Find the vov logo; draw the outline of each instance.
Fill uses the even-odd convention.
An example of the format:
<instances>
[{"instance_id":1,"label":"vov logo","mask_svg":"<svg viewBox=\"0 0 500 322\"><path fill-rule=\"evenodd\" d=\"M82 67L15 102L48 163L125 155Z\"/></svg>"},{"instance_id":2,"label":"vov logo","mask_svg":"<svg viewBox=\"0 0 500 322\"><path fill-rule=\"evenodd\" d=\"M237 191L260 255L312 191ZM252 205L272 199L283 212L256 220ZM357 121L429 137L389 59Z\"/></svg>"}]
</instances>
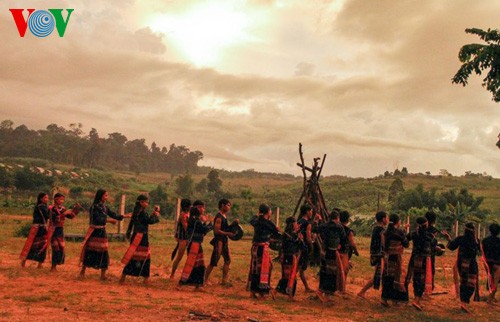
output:
<instances>
[{"instance_id":1,"label":"vov logo","mask_svg":"<svg viewBox=\"0 0 500 322\"><path fill-rule=\"evenodd\" d=\"M60 37L64 36L70 17L74 9L66 9L67 13L66 19L63 18L63 9L48 9L48 11L44 10L26 9L8 9L12 14L18 30L20 37L24 37L27 29L29 28L30 32L35 36L40 38L49 36L53 31L56 28ZM25 10L29 13L25 19L23 13Z\"/></svg>"}]
</instances>

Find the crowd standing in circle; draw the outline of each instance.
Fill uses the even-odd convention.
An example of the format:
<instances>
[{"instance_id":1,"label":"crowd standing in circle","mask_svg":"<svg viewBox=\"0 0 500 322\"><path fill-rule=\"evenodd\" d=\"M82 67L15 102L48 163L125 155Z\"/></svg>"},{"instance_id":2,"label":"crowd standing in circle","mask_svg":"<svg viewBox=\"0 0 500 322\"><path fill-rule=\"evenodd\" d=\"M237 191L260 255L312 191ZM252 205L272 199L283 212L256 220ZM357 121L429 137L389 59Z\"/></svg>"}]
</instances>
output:
<instances>
[{"instance_id":1,"label":"crowd standing in circle","mask_svg":"<svg viewBox=\"0 0 500 322\"><path fill-rule=\"evenodd\" d=\"M410 232L408 224L402 227L400 216L380 211L375 214L376 224L372 232L370 246L370 263L374 270L374 274L356 295L363 300L368 289L382 287L380 304L387 307L400 302L409 302L408 285L412 282L414 299L411 304L417 310L423 311L422 296L432 294L435 284L435 257L443 253L445 247L452 251L457 250L457 258L454 267L454 282L461 310L468 313L471 298L479 300L479 267L476 257L480 255L487 271L488 303L496 301L495 297L500 278L500 226L496 223L489 225L490 236L480 241L476 238L476 226L470 222L466 224L464 234L453 239L445 229L441 233L448 241L446 246L436 242L439 231L435 228L436 216L431 210L416 220L417 228ZM308 203L301 206L299 220L292 217L286 218L286 226L283 234L271 220L272 211L268 204L261 204L256 215L249 221L254 229L250 258L247 288L253 298L260 299L269 294L274 300L277 292L287 295L292 302L296 293L298 273L307 293L312 292L322 302L330 301L335 292L345 292L351 256L359 254L354 238L354 232L348 225L350 215L347 211L335 208L325 221ZM222 285L230 288L229 273L231 259L228 239L235 239L240 221L234 220L230 225L228 218L232 203L226 199L221 199L218 204L219 211L214 218L205 214L206 208L204 201L197 200L193 203L188 199L182 199L180 205L181 210L175 231L176 246L171 256L172 264L170 279L174 279L181 259L187 252L187 258L183 267L178 289L185 285L193 285L196 290L204 286L210 286L209 278L212 271L223 257ZM106 204L109 196L107 190L99 189L89 210L89 227L84 239L80 256L81 270L79 276L83 280L88 267L101 270L101 280L106 280L109 258L106 224L131 218L126 234L130 244L121 261L125 265L119 282L123 284L128 276L141 276L147 284L150 276L151 252L148 230L150 226L160 221L160 210L157 205L148 214L149 198L145 195L138 196L132 213L123 215L115 214ZM54 195L52 205L48 206L49 196L45 193L39 193L33 213L33 221L20 256L22 268L29 259L37 262L40 269L46 258L48 248L52 249L52 262L51 271L56 271L58 266L65 263L64 221L76 217L82 208L78 203L70 209L64 207L65 196L59 192ZM316 291L310 287L305 273L310 263L313 246L319 247L319 287ZM281 265L281 277L275 289L271 284L273 264L269 251L273 243L279 246L279 261ZM215 237L209 242L213 247L209 265L205 266L203 247L204 238L212 229ZM412 241L412 250L407 269L403 265L404 249L410 246Z\"/></svg>"}]
</instances>

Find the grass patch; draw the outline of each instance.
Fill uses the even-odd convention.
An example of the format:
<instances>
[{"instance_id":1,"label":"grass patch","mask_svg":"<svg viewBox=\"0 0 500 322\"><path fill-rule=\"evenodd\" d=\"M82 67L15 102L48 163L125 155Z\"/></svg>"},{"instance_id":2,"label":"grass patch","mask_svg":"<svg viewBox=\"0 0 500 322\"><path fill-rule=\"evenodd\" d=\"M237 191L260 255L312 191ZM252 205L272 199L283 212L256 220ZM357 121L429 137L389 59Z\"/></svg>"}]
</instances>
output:
<instances>
[{"instance_id":1,"label":"grass patch","mask_svg":"<svg viewBox=\"0 0 500 322\"><path fill-rule=\"evenodd\" d=\"M8 317L12 316L12 313L7 311L0 311L0 317L4 318L8 318Z\"/></svg>"},{"instance_id":2,"label":"grass patch","mask_svg":"<svg viewBox=\"0 0 500 322\"><path fill-rule=\"evenodd\" d=\"M52 299L49 296L45 295L39 295L37 296L16 296L12 298L15 300L16 300L28 303L35 303L49 301Z\"/></svg>"},{"instance_id":3,"label":"grass patch","mask_svg":"<svg viewBox=\"0 0 500 322\"><path fill-rule=\"evenodd\" d=\"M149 304L148 304L135 303L130 306L134 308L139 308L150 309L154 308L154 306Z\"/></svg>"}]
</instances>

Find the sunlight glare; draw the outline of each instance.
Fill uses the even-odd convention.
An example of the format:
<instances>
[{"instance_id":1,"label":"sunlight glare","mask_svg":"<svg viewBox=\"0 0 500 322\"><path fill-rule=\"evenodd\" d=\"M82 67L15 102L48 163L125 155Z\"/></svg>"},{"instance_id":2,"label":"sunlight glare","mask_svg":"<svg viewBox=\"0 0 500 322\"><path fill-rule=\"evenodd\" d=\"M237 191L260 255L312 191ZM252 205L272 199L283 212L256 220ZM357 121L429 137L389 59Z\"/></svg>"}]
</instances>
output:
<instances>
[{"instance_id":1,"label":"sunlight glare","mask_svg":"<svg viewBox=\"0 0 500 322\"><path fill-rule=\"evenodd\" d=\"M203 5L195 6L189 11L183 14L166 14L155 17L149 25L153 31L165 34L166 39L170 40L188 61L200 67L213 65L223 58L223 51L227 48L243 42L249 38L244 31L249 25L250 21L246 15L241 12L238 12L227 4L220 3L218 4L208 3Z\"/></svg>"}]
</instances>

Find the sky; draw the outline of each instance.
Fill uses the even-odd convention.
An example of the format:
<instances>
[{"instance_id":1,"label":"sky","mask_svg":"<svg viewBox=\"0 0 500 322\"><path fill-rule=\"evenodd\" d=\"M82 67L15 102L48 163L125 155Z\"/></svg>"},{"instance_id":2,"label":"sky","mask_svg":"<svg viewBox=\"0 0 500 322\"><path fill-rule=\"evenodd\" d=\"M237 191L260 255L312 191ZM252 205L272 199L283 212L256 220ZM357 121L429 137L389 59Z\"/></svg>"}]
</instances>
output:
<instances>
[{"instance_id":1,"label":"sky","mask_svg":"<svg viewBox=\"0 0 500 322\"><path fill-rule=\"evenodd\" d=\"M458 53L463 44L482 42L477 36L464 33L466 28L499 29L500 1L362 0L325 1L303 0L158 1L146 0L41 1L26 0L0 2L0 120L13 120L15 127L24 124L32 129L42 129L52 122L68 128L70 123L81 123L86 134L94 127L102 138L116 131L131 139L143 138L160 146L181 145L204 153L201 165L238 171L247 169L300 175L298 145L302 143L306 164L312 164L313 158L327 154L323 174L370 177L405 167L412 173L438 173L442 168L457 176L469 171L500 177L500 150L495 146L500 128L500 106L481 85L482 76L472 75L466 87L450 83L459 66ZM11 12L12 8L44 10L52 8L73 9L63 38L56 31L44 38L37 37L27 30L25 37L20 36Z\"/></svg>"}]
</instances>

